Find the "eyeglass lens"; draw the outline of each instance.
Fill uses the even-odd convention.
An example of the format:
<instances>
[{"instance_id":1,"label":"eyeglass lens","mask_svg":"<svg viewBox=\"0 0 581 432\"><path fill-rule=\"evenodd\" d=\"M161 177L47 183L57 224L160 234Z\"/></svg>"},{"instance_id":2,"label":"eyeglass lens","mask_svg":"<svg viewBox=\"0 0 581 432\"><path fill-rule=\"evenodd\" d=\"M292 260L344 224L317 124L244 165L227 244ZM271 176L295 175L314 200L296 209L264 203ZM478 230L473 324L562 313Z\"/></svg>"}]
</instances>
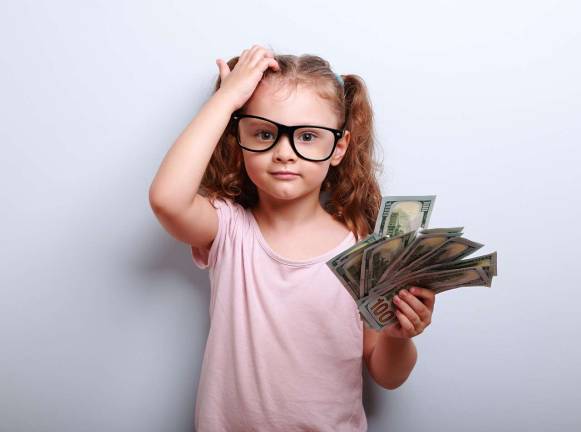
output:
<instances>
[{"instance_id":1,"label":"eyeglass lens","mask_svg":"<svg viewBox=\"0 0 581 432\"><path fill-rule=\"evenodd\" d=\"M293 137L295 146L299 154L304 157L311 159L324 159L330 156L333 149L335 137L333 132L325 129L314 127L306 127L295 130ZM271 146L278 136L278 129L276 125L265 120L247 117L239 119L239 131L240 143L242 146L252 150L264 150Z\"/></svg>"}]
</instances>

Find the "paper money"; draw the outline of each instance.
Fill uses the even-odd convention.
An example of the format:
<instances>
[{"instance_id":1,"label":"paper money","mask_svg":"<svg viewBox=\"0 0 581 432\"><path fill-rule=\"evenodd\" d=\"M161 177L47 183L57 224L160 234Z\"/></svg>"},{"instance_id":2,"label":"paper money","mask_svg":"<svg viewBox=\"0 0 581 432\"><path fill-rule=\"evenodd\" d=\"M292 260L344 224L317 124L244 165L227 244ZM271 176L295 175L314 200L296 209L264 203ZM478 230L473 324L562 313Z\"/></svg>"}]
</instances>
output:
<instances>
[{"instance_id":1,"label":"paper money","mask_svg":"<svg viewBox=\"0 0 581 432\"><path fill-rule=\"evenodd\" d=\"M383 238L374 243L366 248L363 252L359 283L360 289L360 297L367 295L370 288L378 284L382 275L384 270L405 250L414 234L413 230L412 232L402 234L389 238Z\"/></svg>"},{"instance_id":2,"label":"paper money","mask_svg":"<svg viewBox=\"0 0 581 432\"><path fill-rule=\"evenodd\" d=\"M371 235L329 260L326 264L338 278L357 304L362 318L369 327L379 330L398 322L395 312L397 308L393 302L393 297L403 288L418 286L433 290L436 294L460 287L477 286L491 287L492 277L497 276L497 251L483 256L463 259L485 245L462 237L463 227L427 228L436 197L432 195L422 196L383 196L374 231Z\"/></svg>"},{"instance_id":3,"label":"paper money","mask_svg":"<svg viewBox=\"0 0 581 432\"><path fill-rule=\"evenodd\" d=\"M383 196L376 221L374 232L377 236L387 236L391 237L422 228L427 227L430 219L431 213L436 198L435 194L426 196Z\"/></svg>"},{"instance_id":4,"label":"paper money","mask_svg":"<svg viewBox=\"0 0 581 432\"><path fill-rule=\"evenodd\" d=\"M346 250L334 257L326 263L331 270L339 279L344 286L356 301L360 298L359 291L359 279L355 279L347 275L348 269L354 265L352 263L350 266L346 265L350 260L356 260L360 253L362 254L364 249L370 244L374 243L377 239L373 236L368 236L368 237L360 241Z\"/></svg>"}]
</instances>

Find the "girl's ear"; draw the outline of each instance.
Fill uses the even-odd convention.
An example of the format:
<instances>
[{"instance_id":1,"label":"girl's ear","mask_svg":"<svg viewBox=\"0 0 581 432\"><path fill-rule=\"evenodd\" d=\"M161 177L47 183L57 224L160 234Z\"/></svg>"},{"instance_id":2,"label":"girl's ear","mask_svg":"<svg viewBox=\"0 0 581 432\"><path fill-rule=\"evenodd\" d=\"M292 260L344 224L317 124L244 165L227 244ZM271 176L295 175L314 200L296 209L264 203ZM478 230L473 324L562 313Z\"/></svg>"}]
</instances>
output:
<instances>
[{"instance_id":1,"label":"girl's ear","mask_svg":"<svg viewBox=\"0 0 581 432\"><path fill-rule=\"evenodd\" d=\"M330 160L330 164L333 166L338 166L341 161L349 145L351 136L349 131L345 130L343 137L338 141L333 155Z\"/></svg>"}]
</instances>

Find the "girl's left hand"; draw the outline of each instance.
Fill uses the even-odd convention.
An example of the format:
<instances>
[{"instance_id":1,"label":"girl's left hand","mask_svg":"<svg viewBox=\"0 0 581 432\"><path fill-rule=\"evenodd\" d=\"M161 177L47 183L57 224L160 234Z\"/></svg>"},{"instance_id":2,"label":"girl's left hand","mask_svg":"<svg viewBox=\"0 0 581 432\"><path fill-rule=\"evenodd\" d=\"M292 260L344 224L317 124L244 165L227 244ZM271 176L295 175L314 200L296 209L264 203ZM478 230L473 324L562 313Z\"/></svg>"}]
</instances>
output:
<instances>
[{"instance_id":1,"label":"girl's left hand","mask_svg":"<svg viewBox=\"0 0 581 432\"><path fill-rule=\"evenodd\" d=\"M396 313L399 323L390 326L381 331L384 335L399 338L411 338L423 332L426 327L430 324L435 302L435 293L431 290L425 288L413 286L409 290L403 289L392 299L397 308Z\"/></svg>"}]
</instances>

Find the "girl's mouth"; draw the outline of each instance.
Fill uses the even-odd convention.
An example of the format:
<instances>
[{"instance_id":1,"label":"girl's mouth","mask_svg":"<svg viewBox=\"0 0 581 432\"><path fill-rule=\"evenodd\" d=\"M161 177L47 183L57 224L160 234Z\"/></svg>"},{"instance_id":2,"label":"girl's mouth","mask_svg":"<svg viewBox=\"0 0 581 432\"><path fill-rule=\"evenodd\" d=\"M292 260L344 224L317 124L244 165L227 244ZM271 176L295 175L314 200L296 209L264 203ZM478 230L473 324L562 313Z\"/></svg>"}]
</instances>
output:
<instances>
[{"instance_id":1,"label":"girl's mouth","mask_svg":"<svg viewBox=\"0 0 581 432\"><path fill-rule=\"evenodd\" d=\"M298 177L298 174L294 173L286 172L275 172L270 174L276 178L281 179L293 179Z\"/></svg>"}]
</instances>

